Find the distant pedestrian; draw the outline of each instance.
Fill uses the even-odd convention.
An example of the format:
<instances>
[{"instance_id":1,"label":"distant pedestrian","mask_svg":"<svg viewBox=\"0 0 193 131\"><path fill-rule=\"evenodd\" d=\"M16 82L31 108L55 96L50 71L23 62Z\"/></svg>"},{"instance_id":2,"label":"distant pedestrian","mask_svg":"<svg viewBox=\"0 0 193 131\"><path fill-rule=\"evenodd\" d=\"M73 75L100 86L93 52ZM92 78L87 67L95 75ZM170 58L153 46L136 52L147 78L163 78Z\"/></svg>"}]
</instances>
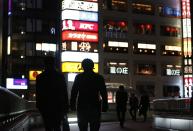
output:
<instances>
[{"instance_id":1,"label":"distant pedestrian","mask_svg":"<svg viewBox=\"0 0 193 131\"><path fill-rule=\"evenodd\" d=\"M138 106L139 102L137 97L136 97L134 93L132 93L130 98L129 99L130 110L129 111L132 118L132 120L136 120L136 116L138 108Z\"/></svg>"},{"instance_id":2,"label":"distant pedestrian","mask_svg":"<svg viewBox=\"0 0 193 131\"><path fill-rule=\"evenodd\" d=\"M139 116L143 115L144 119L145 122L147 118L147 112L150 107L150 105L149 96L147 94L143 94L141 97L139 107Z\"/></svg>"},{"instance_id":3,"label":"distant pedestrian","mask_svg":"<svg viewBox=\"0 0 193 131\"><path fill-rule=\"evenodd\" d=\"M119 86L119 88L117 92L116 93L116 108L118 119L120 123L121 128L122 128L124 127L125 117L127 102L128 98L128 94L126 90L125 91L124 86Z\"/></svg>"},{"instance_id":4,"label":"distant pedestrian","mask_svg":"<svg viewBox=\"0 0 193 131\"><path fill-rule=\"evenodd\" d=\"M94 64L92 60L90 59L84 59L82 62L82 66L84 70L84 72L77 75L75 79L74 83L72 87L70 105L71 103L71 109L74 110L78 109L77 110L78 124L80 131L87 131L88 129L88 123L90 126L90 131L99 131L100 126L101 110L101 101L102 103L102 111L106 112L108 108L107 95L106 87L104 79L102 76L93 72Z\"/></svg>"},{"instance_id":5,"label":"distant pedestrian","mask_svg":"<svg viewBox=\"0 0 193 131\"><path fill-rule=\"evenodd\" d=\"M67 87L66 85L64 76L55 69L55 61L53 57L46 57L44 61L45 67L45 71L37 76L36 83L36 105L40 112L41 116L42 116L46 131L61 131L60 126L63 119L65 115L67 115L69 104L68 102Z\"/></svg>"}]
</instances>

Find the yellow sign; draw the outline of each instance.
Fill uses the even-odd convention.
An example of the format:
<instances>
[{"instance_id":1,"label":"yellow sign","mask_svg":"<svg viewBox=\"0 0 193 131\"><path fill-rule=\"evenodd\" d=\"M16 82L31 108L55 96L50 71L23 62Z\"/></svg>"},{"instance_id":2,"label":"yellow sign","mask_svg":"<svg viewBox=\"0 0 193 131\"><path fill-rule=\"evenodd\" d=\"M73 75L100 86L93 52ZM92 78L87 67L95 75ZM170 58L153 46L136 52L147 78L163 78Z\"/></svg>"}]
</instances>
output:
<instances>
[{"instance_id":1,"label":"yellow sign","mask_svg":"<svg viewBox=\"0 0 193 131\"><path fill-rule=\"evenodd\" d=\"M39 74L43 72L41 71L37 71L33 70L35 71L29 71L29 80L36 80L37 75L39 75Z\"/></svg>"},{"instance_id":2,"label":"yellow sign","mask_svg":"<svg viewBox=\"0 0 193 131\"><path fill-rule=\"evenodd\" d=\"M62 63L62 72L83 72L83 70L81 66L81 63L77 62L66 62ZM94 64L94 70L93 68L94 72L98 73L98 64Z\"/></svg>"}]
</instances>

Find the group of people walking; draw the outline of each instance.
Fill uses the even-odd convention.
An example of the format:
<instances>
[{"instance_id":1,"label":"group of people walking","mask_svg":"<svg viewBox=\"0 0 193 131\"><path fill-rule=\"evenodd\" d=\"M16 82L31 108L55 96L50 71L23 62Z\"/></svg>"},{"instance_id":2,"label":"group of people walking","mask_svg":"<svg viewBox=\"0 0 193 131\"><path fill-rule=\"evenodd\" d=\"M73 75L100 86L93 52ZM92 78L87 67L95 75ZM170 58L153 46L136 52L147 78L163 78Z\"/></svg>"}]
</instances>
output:
<instances>
[{"instance_id":1,"label":"group of people walking","mask_svg":"<svg viewBox=\"0 0 193 131\"><path fill-rule=\"evenodd\" d=\"M94 72L93 73L94 64L91 59L84 59L81 64L84 71L85 72L78 74L76 77L71 91L70 104L68 98L67 87L64 76L60 72L56 70L55 65L55 61L53 57L46 57L44 62L45 66L45 70L41 74L37 76L36 81L36 105L43 119L46 131L61 131L61 124L63 121L63 131L70 131L66 116L70 108L73 111L77 111L78 125L80 131L88 131L88 124L90 127L90 131L99 131L100 125L101 112L106 112L108 108L107 93L104 78L100 75Z\"/></svg>"},{"instance_id":2,"label":"group of people walking","mask_svg":"<svg viewBox=\"0 0 193 131\"><path fill-rule=\"evenodd\" d=\"M73 84L71 92L70 100L69 102L67 87L64 75L63 75L55 68L56 62L53 57L46 57L44 61L45 67L44 71L36 77L36 105L43 119L46 131L61 131L61 124L63 121L63 131L70 131L69 125L67 119L67 114L70 109L77 112L78 126L80 131L88 131L88 124L90 127L90 131L99 131L100 126L101 112L106 112L108 109L108 105L107 92L104 79L101 75L98 74L93 71L94 65L93 61L90 59L84 59L81 64L84 71L76 76ZM128 95L123 86L120 86L116 96L117 110L118 118L120 122L121 127L123 127L125 118L126 107L128 99ZM144 115L144 120L146 120L146 114L148 106L147 104L149 99L145 96L141 97L140 105L138 104L138 100L133 93L130 98L130 112L133 120L136 120L136 114L138 107L141 111L140 113Z\"/></svg>"},{"instance_id":3,"label":"group of people walking","mask_svg":"<svg viewBox=\"0 0 193 131\"><path fill-rule=\"evenodd\" d=\"M150 106L149 99L148 95L145 93L141 96L140 101L139 103L139 101L137 97L136 97L134 93L131 93L131 96L129 98L129 112L132 119L132 120L136 121L137 112L140 114L138 114L139 116L143 115L143 120L146 121L147 117L147 112ZM119 88L117 92L116 93L116 105L117 115L120 122L120 125L123 129L125 120L125 115L127 108L128 94L126 90L125 91L124 86L119 86Z\"/></svg>"}]
</instances>

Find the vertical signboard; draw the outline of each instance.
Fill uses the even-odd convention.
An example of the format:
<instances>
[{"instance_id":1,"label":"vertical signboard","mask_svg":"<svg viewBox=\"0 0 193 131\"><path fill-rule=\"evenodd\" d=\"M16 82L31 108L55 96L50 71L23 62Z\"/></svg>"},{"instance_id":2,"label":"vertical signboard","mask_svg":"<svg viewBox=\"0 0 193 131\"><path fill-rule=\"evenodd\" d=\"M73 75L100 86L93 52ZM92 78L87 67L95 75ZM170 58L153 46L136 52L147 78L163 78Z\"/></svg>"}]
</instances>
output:
<instances>
[{"instance_id":1,"label":"vertical signboard","mask_svg":"<svg viewBox=\"0 0 193 131\"><path fill-rule=\"evenodd\" d=\"M181 0L182 24L183 31L182 38L183 50L184 54L183 58L184 67L183 71L184 77L183 75L184 89L184 96L187 97L191 97L192 89L192 49L191 32L191 15L190 11L191 9L190 4L190 0Z\"/></svg>"},{"instance_id":2,"label":"vertical signboard","mask_svg":"<svg viewBox=\"0 0 193 131\"><path fill-rule=\"evenodd\" d=\"M75 63L79 63L85 58L89 58L93 60L96 66L97 65L98 65L98 49L90 50L91 46L89 43L91 43L93 48L97 47L98 43L98 4L97 0L80 1L72 0L63 0L61 4L61 10L62 8L61 15L61 26L62 24L61 31L62 31L61 36L62 41L61 45L61 62L63 66L61 67L63 72L67 73L76 72L82 72L72 69L71 70L72 65L73 64L68 62L72 61ZM79 51L78 49L81 48L82 50L82 45L79 44L79 48L77 43L81 43L83 44L84 43L89 49ZM98 71L98 66L94 67L97 68L96 70ZM65 64L63 63L65 60ZM65 59L68 58L68 60Z\"/></svg>"}]
</instances>

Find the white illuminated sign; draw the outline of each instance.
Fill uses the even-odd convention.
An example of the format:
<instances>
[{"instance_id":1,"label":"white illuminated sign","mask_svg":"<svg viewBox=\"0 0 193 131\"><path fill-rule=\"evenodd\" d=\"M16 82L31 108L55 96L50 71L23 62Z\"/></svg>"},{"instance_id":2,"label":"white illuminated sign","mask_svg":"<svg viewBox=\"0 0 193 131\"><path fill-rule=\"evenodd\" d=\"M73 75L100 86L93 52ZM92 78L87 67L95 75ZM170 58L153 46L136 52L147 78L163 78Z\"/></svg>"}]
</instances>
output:
<instances>
[{"instance_id":1,"label":"white illuminated sign","mask_svg":"<svg viewBox=\"0 0 193 131\"><path fill-rule=\"evenodd\" d=\"M36 43L36 50L43 51L51 51L55 52L56 50L56 44L46 43Z\"/></svg>"},{"instance_id":2,"label":"white illuminated sign","mask_svg":"<svg viewBox=\"0 0 193 131\"><path fill-rule=\"evenodd\" d=\"M180 74L180 70L178 69L166 69L166 74L172 76L179 76Z\"/></svg>"},{"instance_id":3,"label":"white illuminated sign","mask_svg":"<svg viewBox=\"0 0 193 131\"><path fill-rule=\"evenodd\" d=\"M78 73L68 73L68 82L74 82L75 78L77 74Z\"/></svg>"},{"instance_id":4,"label":"white illuminated sign","mask_svg":"<svg viewBox=\"0 0 193 131\"><path fill-rule=\"evenodd\" d=\"M92 2L79 1L71 0L63 0L62 3L62 10L69 9L78 10L89 11L98 12L98 3Z\"/></svg>"},{"instance_id":5,"label":"white illuminated sign","mask_svg":"<svg viewBox=\"0 0 193 131\"><path fill-rule=\"evenodd\" d=\"M9 89L27 89L28 85L27 87L27 79L21 79L7 78L6 81L6 88Z\"/></svg>"},{"instance_id":6,"label":"white illuminated sign","mask_svg":"<svg viewBox=\"0 0 193 131\"><path fill-rule=\"evenodd\" d=\"M154 44L150 44L138 43L138 48L143 49L154 49L155 50L156 49L156 45Z\"/></svg>"},{"instance_id":7,"label":"white illuminated sign","mask_svg":"<svg viewBox=\"0 0 193 131\"><path fill-rule=\"evenodd\" d=\"M77 20L90 21L97 22L98 20L98 13L94 12L79 11L77 10L63 10L62 13L62 18L61 16L62 20L70 19L73 20Z\"/></svg>"},{"instance_id":8,"label":"white illuminated sign","mask_svg":"<svg viewBox=\"0 0 193 131\"><path fill-rule=\"evenodd\" d=\"M113 47L128 47L128 42L121 42L113 41L109 41L108 44L108 46Z\"/></svg>"},{"instance_id":9,"label":"white illuminated sign","mask_svg":"<svg viewBox=\"0 0 193 131\"><path fill-rule=\"evenodd\" d=\"M110 67L110 74L128 74L128 68L126 67Z\"/></svg>"},{"instance_id":10,"label":"white illuminated sign","mask_svg":"<svg viewBox=\"0 0 193 131\"><path fill-rule=\"evenodd\" d=\"M76 52L64 51L66 52L62 52L61 57L61 62L83 62L81 61L87 58L93 60L93 62L97 63L99 62L98 53L92 53L80 52Z\"/></svg>"},{"instance_id":11,"label":"white illuminated sign","mask_svg":"<svg viewBox=\"0 0 193 131\"><path fill-rule=\"evenodd\" d=\"M179 46L165 46L165 50L176 51L181 51L181 47Z\"/></svg>"}]
</instances>

